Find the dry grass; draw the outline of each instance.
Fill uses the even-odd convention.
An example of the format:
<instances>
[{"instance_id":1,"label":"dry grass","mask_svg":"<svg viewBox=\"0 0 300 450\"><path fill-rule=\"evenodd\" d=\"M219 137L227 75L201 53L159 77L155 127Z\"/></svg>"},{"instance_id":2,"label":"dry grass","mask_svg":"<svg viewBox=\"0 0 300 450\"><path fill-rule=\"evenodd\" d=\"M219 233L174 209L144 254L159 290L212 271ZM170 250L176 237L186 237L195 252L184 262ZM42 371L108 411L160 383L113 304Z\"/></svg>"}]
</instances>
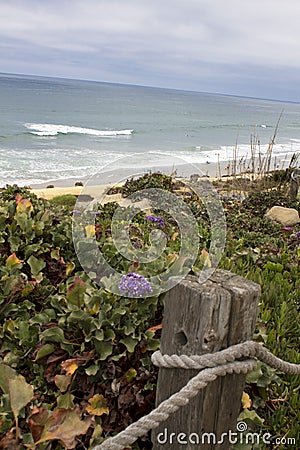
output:
<instances>
[{"instance_id":1,"label":"dry grass","mask_svg":"<svg viewBox=\"0 0 300 450\"><path fill-rule=\"evenodd\" d=\"M268 146L266 153L262 154L259 137L256 134L252 135L250 141L250 156L247 160L246 157L238 158L238 143L236 142L233 152L233 157L226 167L226 173L225 177L221 175L220 163L217 164L217 178L214 184L217 188L239 194L244 193L265 191L277 188L286 187L292 171L299 165L300 159L300 152L292 154L288 162L282 161L280 167L278 160L273 151L280 120L282 114L280 114Z\"/></svg>"}]
</instances>

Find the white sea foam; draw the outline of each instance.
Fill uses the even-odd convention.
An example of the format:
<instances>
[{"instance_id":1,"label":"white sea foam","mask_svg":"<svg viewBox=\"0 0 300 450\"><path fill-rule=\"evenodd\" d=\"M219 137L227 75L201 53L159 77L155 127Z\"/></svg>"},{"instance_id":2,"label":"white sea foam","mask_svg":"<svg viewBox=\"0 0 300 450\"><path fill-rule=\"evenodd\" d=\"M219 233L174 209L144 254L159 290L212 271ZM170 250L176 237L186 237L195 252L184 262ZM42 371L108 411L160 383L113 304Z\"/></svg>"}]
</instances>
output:
<instances>
[{"instance_id":1,"label":"white sea foam","mask_svg":"<svg viewBox=\"0 0 300 450\"><path fill-rule=\"evenodd\" d=\"M235 155L238 157L249 158L253 155L257 157L266 155L269 148L269 144L257 146L253 148L249 145L238 145L235 150L235 146L221 146L222 157L226 159L232 159ZM289 156L294 153L299 153L300 149L300 140L297 142L292 142L281 144L274 144L272 147L272 156Z\"/></svg>"},{"instance_id":2,"label":"white sea foam","mask_svg":"<svg viewBox=\"0 0 300 450\"><path fill-rule=\"evenodd\" d=\"M29 123L25 123L24 126L29 129L31 134L34 134L40 136L55 136L59 134L67 134L72 133L89 135L106 137L122 135L131 135L134 131L129 129L125 130L100 130L88 128L81 127L56 124L49 124Z\"/></svg>"}]
</instances>

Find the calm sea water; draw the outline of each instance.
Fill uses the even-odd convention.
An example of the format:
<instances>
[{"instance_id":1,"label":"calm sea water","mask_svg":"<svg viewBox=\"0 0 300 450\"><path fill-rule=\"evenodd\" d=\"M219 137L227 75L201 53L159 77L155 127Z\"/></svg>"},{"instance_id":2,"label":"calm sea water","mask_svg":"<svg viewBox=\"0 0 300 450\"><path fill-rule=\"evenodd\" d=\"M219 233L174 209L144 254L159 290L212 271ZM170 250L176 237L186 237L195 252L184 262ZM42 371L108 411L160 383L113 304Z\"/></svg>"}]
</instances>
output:
<instances>
[{"instance_id":1,"label":"calm sea water","mask_svg":"<svg viewBox=\"0 0 300 450\"><path fill-rule=\"evenodd\" d=\"M283 112L276 137L274 151L278 164L300 149L300 104L164 89L62 79L0 75L0 185L16 183L20 185L31 185L58 180L76 179L80 180L97 172L106 165L117 160L120 168L135 165L145 169L151 166L172 166L172 155L193 163L208 163L227 160L232 157L234 145L238 143L238 158L250 156L251 136L255 135L259 140L261 152L265 152L281 112ZM142 153L137 159L128 156L136 153Z\"/></svg>"}]
</instances>

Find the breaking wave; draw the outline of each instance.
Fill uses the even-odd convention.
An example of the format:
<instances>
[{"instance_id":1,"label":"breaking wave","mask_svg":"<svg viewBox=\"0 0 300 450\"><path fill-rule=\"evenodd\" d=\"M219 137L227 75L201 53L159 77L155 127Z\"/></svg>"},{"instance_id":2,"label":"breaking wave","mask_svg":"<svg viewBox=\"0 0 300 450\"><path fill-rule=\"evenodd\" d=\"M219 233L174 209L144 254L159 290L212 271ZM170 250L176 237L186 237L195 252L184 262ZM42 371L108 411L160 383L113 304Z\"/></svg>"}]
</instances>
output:
<instances>
[{"instance_id":1,"label":"breaking wave","mask_svg":"<svg viewBox=\"0 0 300 450\"><path fill-rule=\"evenodd\" d=\"M29 133L40 136L56 136L60 134L81 134L106 137L122 135L131 135L133 132L133 130L99 130L95 129L64 125L49 124L27 123L23 125L31 132Z\"/></svg>"}]
</instances>

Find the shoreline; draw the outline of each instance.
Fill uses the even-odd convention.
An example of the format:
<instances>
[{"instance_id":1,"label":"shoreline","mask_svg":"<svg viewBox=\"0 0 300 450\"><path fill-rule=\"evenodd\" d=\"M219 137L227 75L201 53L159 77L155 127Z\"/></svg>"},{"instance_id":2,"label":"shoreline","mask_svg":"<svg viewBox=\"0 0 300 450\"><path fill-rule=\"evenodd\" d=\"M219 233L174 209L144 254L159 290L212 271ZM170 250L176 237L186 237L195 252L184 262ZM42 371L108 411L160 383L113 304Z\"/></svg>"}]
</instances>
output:
<instances>
[{"instance_id":1,"label":"shoreline","mask_svg":"<svg viewBox=\"0 0 300 450\"><path fill-rule=\"evenodd\" d=\"M187 163L186 164L162 166L154 166L147 168L135 168L133 167L123 168L101 172L95 174L90 177L62 179L58 179L44 182L43 183L29 184L31 189L45 189L49 185L54 185L55 188L61 188L74 187L76 182L82 182L84 186L113 185L124 182L132 177L138 177L148 173L160 172L170 176L174 176L178 178L189 178L191 175L196 173L200 176L214 178L217 176L218 168L218 163L203 164ZM228 163L220 163L222 174Z\"/></svg>"},{"instance_id":2,"label":"shoreline","mask_svg":"<svg viewBox=\"0 0 300 450\"><path fill-rule=\"evenodd\" d=\"M81 194L90 196L96 198L102 195L107 189L124 184L126 180L134 177L138 177L148 173L160 172L178 179L188 180L192 174L197 174L201 177L214 180L216 176L217 164L186 164L175 166L152 167L148 170L140 170L132 168L109 171L98 174L86 179L75 179L61 180L33 185L31 185L30 190L39 197L49 200L56 196L69 194L77 196ZM108 201L118 201L121 194L115 194L103 199L105 204ZM82 182L84 186L74 186L77 182ZM52 185L55 187L46 187Z\"/></svg>"},{"instance_id":3,"label":"shoreline","mask_svg":"<svg viewBox=\"0 0 300 450\"><path fill-rule=\"evenodd\" d=\"M83 187L104 185L112 187L129 179L152 173L159 172L176 178L189 180L191 175L196 174L200 177L206 177L212 180L227 179L231 177L247 176L248 174L255 177L259 176L259 167L263 167L264 161L260 161L255 157L253 161L249 159L242 165L238 162L234 160L229 160L216 162L196 163L187 163L189 162L174 164L160 165L141 167L132 167L132 165L125 168L118 168L113 162L110 169L104 170L105 166L99 169L96 173L90 176L63 178L65 179L51 179L46 181L34 183L29 180L19 182L18 180L15 182L1 185L0 189L6 186L15 184L21 187L25 187L32 190L43 190L48 189L48 186L54 186L54 188L65 188L74 189L76 183L82 183ZM273 156L271 158L268 167L270 172L287 169L290 166L291 160L287 160L280 167L275 165ZM266 174L264 168L263 172Z\"/></svg>"},{"instance_id":4,"label":"shoreline","mask_svg":"<svg viewBox=\"0 0 300 450\"><path fill-rule=\"evenodd\" d=\"M234 178L249 177L253 180L261 176L259 174L250 172L240 172L241 167L235 167L238 172L234 175L232 174L233 170L232 161L223 161L219 163L199 164L191 163L163 166L155 166L143 169L130 167L126 168L116 168L115 169L97 173L90 177L62 179L27 185L26 187L39 197L49 200L56 196L69 194L77 196L81 194L90 196L94 198L102 196L105 191L110 188L119 186L125 183L126 180L140 177L146 174L159 172L177 179L188 182L191 178L191 175L198 175L199 179L204 178L214 181L219 181L223 182ZM78 183L83 183L79 186L74 185ZM270 172L275 171L270 168Z\"/></svg>"}]
</instances>

